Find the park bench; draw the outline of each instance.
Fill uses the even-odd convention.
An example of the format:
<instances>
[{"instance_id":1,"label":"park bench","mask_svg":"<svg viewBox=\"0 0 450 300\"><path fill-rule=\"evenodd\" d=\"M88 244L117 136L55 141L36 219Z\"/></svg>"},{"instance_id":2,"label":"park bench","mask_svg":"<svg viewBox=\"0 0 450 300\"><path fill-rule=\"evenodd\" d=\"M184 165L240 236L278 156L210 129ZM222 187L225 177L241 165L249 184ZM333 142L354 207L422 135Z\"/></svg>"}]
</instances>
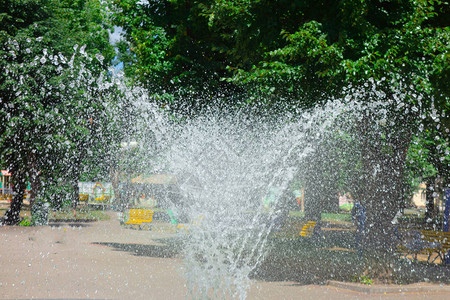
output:
<instances>
[{"instance_id":1,"label":"park bench","mask_svg":"<svg viewBox=\"0 0 450 300\"><path fill-rule=\"evenodd\" d=\"M110 195L101 195L101 196L93 198L90 198L94 200L87 203L87 205L96 209L106 209L109 205L109 204L111 197Z\"/></svg>"},{"instance_id":2,"label":"park bench","mask_svg":"<svg viewBox=\"0 0 450 300\"><path fill-rule=\"evenodd\" d=\"M198 227L202 223L203 217L202 215L201 215L196 218L192 220L191 220L189 224L183 224L177 223L177 230L184 230L187 232L189 231L192 226L194 226Z\"/></svg>"},{"instance_id":3,"label":"park bench","mask_svg":"<svg viewBox=\"0 0 450 300\"><path fill-rule=\"evenodd\" d=\"M82 202L87 203L89 199L89 195L87 194L79 194L79 201Z\"/></svg>"},{"instance_id":4,"label":"park bench","mask_svg":"<svg viewBox=\"0 0 450 300\"><path fill-rule=\"evenodd\" d=\"M144 223L148 224L152 222L153 215L154 211L149 209L129 209L128 214L128 219L125 223L125 224L130 225L137 225L141 226Z\"/></svg>"},{"instance_id":5,"label":"park bench","mask_svg":"<svg viewBox=\"0 0 450 300\"><path fill-rule=\"evenodd\" d=\"M307 223L305 223L299 233L299 235L306 238L310 238L313 235L316 224L316 222L314 221L307 221Z\"/></svg>"},{"instance_id":6,"label":"park bench","mask_svg":"<svg viewBox=\"0 0 450 300\"><path fill-rule=\"evenodd\" d=\"M450 233L448 232L424 230L414 230L410 231L406 231L401 234L403 238L404 242L398 246L399 250L405 253L406 258L409 254L416 262L418 254L427 255L427 262L433 263L436 259L440 258L441 262L444 263L448 255L450 248Z\"/></svg>"},{"instance_id":7,"label":"park bench","mask_svg":"<svg viewBox=\"0 0 450 300\"><path fill-rule=\"evenodd\" d=\"M422 251L426 254L428 254L428 261L431 259L433 254L437 254L432 261L433 263L439 257L444 264L450 250L450 232L437 231L427 230L421 230L423 240L429 242L432 246L426 248Z\"/></svg>"},{"instance_id":8,"label":"park bench","mask_svg":"<svg viewBox=\"0 0 450 300\"><path fill-rule=\"evenodd\" d=\"M286 239L293 240L300 238L298 237L305 238L312 238L316 225L316 221L306 221L299 219L288 219L283 225L280 229L274 230L271 233L271 237L276 238Z\"/></svg>"},{"instance_id":9,"label":"park bench","mask_svg":"<svg viewBox=\"0 0 450 300\"><path fill-rule=\"evenodd\" d=\"M111 198L111 196L109 195L102 195L99 197L95 198L95 201L104 202L108 202Z\"/></svg>"}]
</instances>

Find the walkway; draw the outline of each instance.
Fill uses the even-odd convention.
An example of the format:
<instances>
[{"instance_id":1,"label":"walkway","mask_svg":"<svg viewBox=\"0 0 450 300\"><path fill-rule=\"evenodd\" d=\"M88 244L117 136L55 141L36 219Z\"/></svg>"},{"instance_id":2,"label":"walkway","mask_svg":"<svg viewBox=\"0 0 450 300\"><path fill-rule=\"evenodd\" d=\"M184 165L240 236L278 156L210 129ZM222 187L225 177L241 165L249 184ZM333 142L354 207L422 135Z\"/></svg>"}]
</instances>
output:
<instances>
[{"instance_id":1,"label":"walkway","mask_svg":"<svg viewBox=\"0 0 450 300\"><path fill-rule=\"evenodd\" d=\"M55 223L51 226L35 227L0 227L0 299L27 299L31 298L52 299L58 298L85 299L184 299L187 291L181 269L183 265L175 246L171 244L173 234L166 232L132 230L121 227L114 213L110 213L111 219L106 221L87 223ZM450 296L450 288L435 285L423 284L407 287L394 286L389 289L384 286L372 287L359 286L363 292L350 286L338 287L334 284L322 286L310 285L302 286L292 282L258 282L253 284L249 293L248 299L405 299L443 299Z\"/></svg>"}]
</instances>

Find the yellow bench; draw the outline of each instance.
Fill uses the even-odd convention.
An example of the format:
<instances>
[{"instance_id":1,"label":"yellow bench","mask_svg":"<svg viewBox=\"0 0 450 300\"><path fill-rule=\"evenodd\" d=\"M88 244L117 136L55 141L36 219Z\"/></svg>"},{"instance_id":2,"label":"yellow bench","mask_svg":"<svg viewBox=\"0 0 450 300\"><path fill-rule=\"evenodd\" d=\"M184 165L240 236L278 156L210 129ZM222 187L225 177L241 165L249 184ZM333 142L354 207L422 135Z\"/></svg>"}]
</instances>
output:
<instances>
[{"instance_id":1,"label":"yellow bench","mask_svg":"<svg viewBox=\"0 0 450 300\"><path fill-rule=\"evenodd\" d=\"M103 195L100 197L95 198L95 201L106 202L108 202L111 198L111 196L109 195Z\"/></svg>"},{"instance_id":2,"label":"yellow bench","mask_svg":"<svg viewBox=\"0 0 450 300\"><path fill-rule=\"evenodd\" d=\"M82 202L88 202L89 198L89 195L87 194L79 194L79 201Z\"/></svg>"},{"instance_id":3,"label":"yellow bench","mask_svg":"<svg viewBox=\"0 0 450 300\"><path fill-rule=\"evenodd\" d=\"M201 223L203 219L203 216L201 215L196 219L192 220L189 224L177 224L177 229L180 230L184 230L189 231L192 225L193 226L200 226Z\"/></svg>"},{"instance_id":4,"label":"yellow bench","mask_svg":"<svg viewBox=\"0 0 450 300\"><path fill-rule=\"evenodd\" d=\"M424 236L421 238L425 241L430 242L435 244L435 247L427 247L421 252L428 255L428 260L429 262L434 252L438 255L431 261L434 262L438 258L440 258L442 263L444 263L447 254L450 249L450 232L437 231L421 230L422 235Z\"/></svg>"},{"instance_id":5,"label":"yellow bench","mask_svg":"<svg viewBox=\"0 0 450 300\"><path fill-rule=\"evenodd\" d=\"M302 228L299 233L299 235L303 237L310 238L313 234L316 224L316 222L314 221L308 221Z\"/></svg>"},{"instance_id":6,"label":"yellow bench","mask_svg":"<svg viewBox=\"0 0 450 300\"><path fill-rule=\"evenodd\" d=\"M296 218L288 218L284 223L282 227L278 230L273 230L271 233L271 237L284 239L295 240L299 238L299 237L304 238L309 238L313 235L316 225L316 221L307 221Z\"/></svg>"},{"instance_id":7,"label":"yellow bench","mask_svg":"<svg viewBox=\"0 0 450 300\"><path fill-rule=\"evenodd\" d=\"M13 198L13 195L11 194L0 194L0 200L5 200L11 202ZM30 197L29 196L28 194L24 194L23 199L26 200Z\"/></svg>"},{"instance_id":8,"label":"yellow bench","mask_svg":"<svg viewBox=\"0 0 450 300\"><path fill-rule=\"evenodd\" d=\"M128 221L125 222L125 224L132 225L142 225L142 223L151 223L154 211L149 209L130 209L128 215Z\"/></svg>"}]
</instances>

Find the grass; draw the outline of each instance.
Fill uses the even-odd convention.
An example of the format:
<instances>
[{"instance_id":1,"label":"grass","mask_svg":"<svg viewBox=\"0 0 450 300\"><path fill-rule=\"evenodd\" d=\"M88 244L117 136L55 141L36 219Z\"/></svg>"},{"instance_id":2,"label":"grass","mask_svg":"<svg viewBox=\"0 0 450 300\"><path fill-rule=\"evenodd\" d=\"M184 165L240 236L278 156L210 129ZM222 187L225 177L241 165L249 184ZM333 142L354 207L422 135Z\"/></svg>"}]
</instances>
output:
<instances>
[{"instance_id":1,"label":"grass","mask_svg":"<svg viewBox=\"0 0 450 300\"><path fill-rule=\"evenodd\" d=\"M322 219L323 221L340 222L351 222L351 214L347 213L322 213ZM290 211L289 216L294 217L298 217L303 218L305 217L305 213L300 211Z\"/></svg>"},{"instance_id":2,"label":"grass","mask_svg":"<svg viewBox=\"0 0 450 300\"><path fill-rule=\"evenodd\" d=\"M55 217L53 216L53 212L54 211L50 210L48 215L49 221L62 221L66 220L71 221L75 220L84 221L95 221L108 220L110 217L102 210L98 210L87 208L82 207L79 209L77 209L76 218L73 217L73 210L70 208L65 208L59 211L57 211ZM24 207L19 216L25 220L29 220L31 217L31 213L28 207ZM0 211L0 218L4 215L7 209L2 208ZM28 221L24 221L23 225L27 224Z\"/></svg>"},{"instance_id":3,"label":"grass","mask_svg":"<svg viewBox=\"0 0 450 300\"><path fill-rule=\"evenodd\" d=\"M27 208L25 208L21 210L20 215L21 218L25 218L31 216L31 213L29 209ZM7 210L7 208L1 208L0 211L0 218L4 216Z\"/></svg>"},{"instance_id":4,"label":"grass","mask_svg":"<svg viewBox=\"0 0 450 300\"><path fill-rule=\"evenodd\" d=\"M352 209L354 204L352 203L349 203L339 206L340 209L346 211L350 212Z\"/></svg>"},{"instance_id":5,"label":"grass","mask_svg":"<svg viewBox=\"0 0 450 300\"><path fill-rule=\"evenodd\" d=\"M346 213L348 214L330 213L322 213L322 220L326 221L330 221L347 222L351 222L351 214Z\"/></svg>"},{"instance_id":6,"label":"grass","mask_svg":"<svg viewBox=\"0 0 450 300\"><path fill-rule=\"evenodd\" d=\"M95 210L82 208L76 211L76 218L73 217L73 210L71 209L63 209L59 211L56 212L55 216L53 216L53 212L51 210L49 213L49 221L54 221L73 220L94 221L108 220L109 216L102 210Z\"/></svg>"}]
</instances>

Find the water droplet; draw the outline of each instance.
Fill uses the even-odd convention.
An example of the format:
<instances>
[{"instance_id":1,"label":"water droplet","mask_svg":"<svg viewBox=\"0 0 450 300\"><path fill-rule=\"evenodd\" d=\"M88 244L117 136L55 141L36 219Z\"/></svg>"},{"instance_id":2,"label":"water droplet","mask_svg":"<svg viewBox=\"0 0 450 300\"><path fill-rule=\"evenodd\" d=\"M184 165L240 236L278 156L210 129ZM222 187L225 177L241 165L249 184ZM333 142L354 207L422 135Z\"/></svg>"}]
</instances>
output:
<instances>
[{"instance_id":1,"label":"water droplet","mask_svg":"<svg viewBox=\"0 0 450 300\"><path fill-rule=\"evenodd\" d=\"M101 63L103 63L104 58L101 54L97 53L95 56L97 60Z\"/></svg>"}]
</instances>

